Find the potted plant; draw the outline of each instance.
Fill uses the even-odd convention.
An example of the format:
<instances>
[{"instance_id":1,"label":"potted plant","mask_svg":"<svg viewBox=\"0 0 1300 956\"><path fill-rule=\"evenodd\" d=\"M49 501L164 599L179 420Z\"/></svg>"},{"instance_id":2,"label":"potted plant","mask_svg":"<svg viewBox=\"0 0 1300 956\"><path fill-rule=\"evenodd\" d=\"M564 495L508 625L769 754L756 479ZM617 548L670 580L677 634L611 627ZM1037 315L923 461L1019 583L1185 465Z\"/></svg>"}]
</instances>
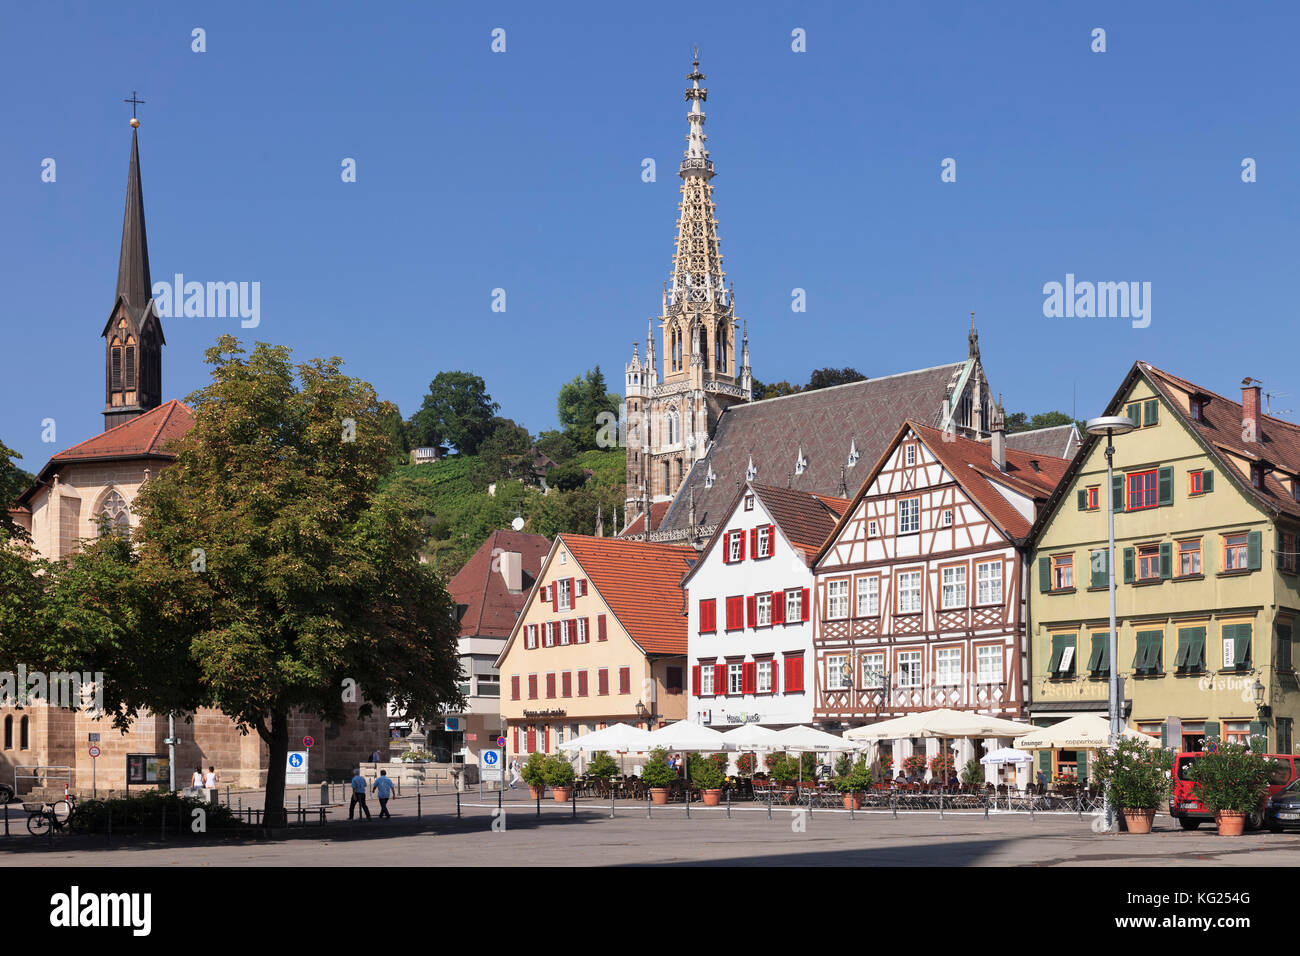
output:
<instances>
[{"instance_id":1,"label":"potted plant","mask_svg":"<svg viewBox=\"0 0 1300 956\"><path fill-rule=\"evenodd\" d=\"M848 753L842 753L836 759L834 763L834 773L837 778L844 777L851 773L853 766L853 761Z\"/></svg>"},{"instance_id":2,"label":"potted plant","mask_svg":"<svg viewBox=\"0 0 1300 956\"><path fill-rule=\"evenodd\" d=\"M777 764L778 758L784 757L784 754L776 751L770 751L764 755L764 768L770 773Z\"/></svg>"},{"instance_id":3,"label":"potted plant","mask_svg":"<svg viewBox=\"0 0 1300 956\"><path fill-rule=\"evenodd\" d=\"M892 754L884 753L877 756L877 762L883 780L887 780L892 779L893 773L893 761Z\"/></svg>"},{"instance_id":4,"label":"potted plant","mask_svg":"<svg viewBox=\"0 0 1300 956\"><path fill-rule=\"evenodd\" d=\"M902 760L902 766L905 776L921 778L924 776L926 765L926 757L922 754L914 754Z\"/></svg>"},{"instance_id":5,"label":"potted plant","mask_svg":"<svg viewBox=\"0 0 1300 956\"><path fill-rule=\"evenodd\" d=\"M945 784L951 779L955 772L955 763L951 754L941 753L930 759L929 765L933 779L937 780Z\"/></svg>"},{"instance_id":6,"label":"potted plant","mask_svg":"<svg viewBox=\"0 0 1300 956\"><path fill-rule=\"evenodd\" d=\"M537 750L529 755L520 772L521 779L529 788L531 797L535 799L540 797L544 791L546 785L545 774L546 755Z\"/></svg>"},{"instance_id":7,"label":"potted plant","mask_svg":"<svg viewBox=\"0 0 1300 956\"><path fill-rule=\"evenodd\" d=\"M845 808L855 810L861 808L864 792L871 788L873 781L873 774L865 760L860 759L852 765L850 770L837 779L835 785L837 790L842 793Z\"/></svg>"},{"instance_id":8,"label":"potted plant","mask_svg":"<svg viewBox=\"0 0 1300 956\"><path fill-rule=\"evenodd\" d=\"M704 806L717 806L720 801L724 779L724 774L719 768L717 762L712 759L698 759L690 763L690 773L692 782L701 790Z\"/></svg>"},{"instance_id":9,"label":"potted plant","mask_svg":"<svg viewBox=\"0 0 1300 956\"><path fill-rule=\"evenodd\" d=\"M1153 749L1140 741L1124 738L1115 749L1102 749L1092 765L1105 788L1106 798L1110 805L1119 809L1124 818L1127 832L1137 834L1149 833L1158 807L1168 798L1170 781L1166 773L1172 765L1172 754L1162 749Z\"/></svg>"},{"instance_id":10,"label":"potted plant","mask_svg":"<svg viewBox=\"0 0 1300 956\"><path fill-rule=\"evenodd\" d=\"M743 752L738 755L736 761L738 772L743 776L748 776L753 774L756 766L756 758L754 753L750 752Z\"/></svg>"},{"instance_id":11,"label":"potted plant","mask_svg":"<svg viewBox=\"0 0 1300 956\"><path fill-rule=\"evenodd\" d=\"M728 753L719 752L710 755L706 758L716 764L721 774L726 778L730 760Z\"/></svg>"},{"instance_id":12,"label":"potted plant","mask_svg":"<svg viewBox=\"0 0 1300 956\"><path fill-rule=\"evenodd\" d=\"M657 805L667 804L669 789L676 778L675 772L668 766L668 753L664 748L660 747L651 751L648 761L643 770L642 778L648 788L652 802Z\"/></svg>"},{"instance_id":13,"label":"potted plant","mask_svg":"<svg viewBox=\"0 0 1300 956\"><path fill-rule=\"evenodd\" d=\"M960 779L962 784L969 787L979 787L983 785L985 781L984 769L982 764L976 759L971 759L964 766L960 774Z\"/></svg>"},{"instance_id":14,"label":"potted plant","mask_svg":"<svg viewBox=\"0 0 1300 956\"><path fill-rule=\"evenodd\" d=\"M794 759L784 753L774 754L772 760L769 764L769 773L772 780L780 784L791 784L799 778L799 765Z\"/></svg>"},{"instance_id":15,"label":"potted plant","mask_svg":"<svg viewBox=\"0 0 1300 956\"><path fill-rule=\"evenodd\" d=\"M609 780L618 773L618 762L605 751L595 751L592 756L587 772L593 778L601 780Z\"/></svg>"},{"instance_id":16,"label":"potted plant","mask_svg":"<svg viewBox=\"0 0 1300 956\"><path fill-rule=\"evenodd\" d=\"M1269 776L1275 765L1260 753L1236 743L1219 743L1216 748L1192 762L1186 773L1196 786L1199 801L1207 808L1214 812L1219 834L1223 836L1240 836L1249 817L1257 824L1268 787Z\"/></svg>"},{"instance_id":17,"label":"potted plant","mask_svg":"<svg viewBox=\"0 0 1300 956\"><path fill-rule=\"evenodd\" d=\"M575 775L574 769L567 759L557 754L547 757L544 765L543 774L545 783L552 788L554 800L561 803L566 802L570 799Z\"/></svg>"}]
</instances>

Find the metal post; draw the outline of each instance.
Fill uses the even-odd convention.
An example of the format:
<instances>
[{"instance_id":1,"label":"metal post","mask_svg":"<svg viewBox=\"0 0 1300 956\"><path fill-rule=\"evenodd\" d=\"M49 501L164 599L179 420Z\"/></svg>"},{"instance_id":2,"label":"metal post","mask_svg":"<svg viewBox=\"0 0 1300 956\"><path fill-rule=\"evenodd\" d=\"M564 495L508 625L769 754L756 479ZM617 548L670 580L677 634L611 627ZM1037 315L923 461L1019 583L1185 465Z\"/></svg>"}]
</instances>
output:
<instances>
[{"instance_id":1,"label":"metal post","mask_svg":"<svg viewBox=\"0 0 1300 956\"><path fill-rule=\"evenodd\" d=\"M768 804L767 811L768 819L772 820L772 793L771 782L769 779L768 794Z\"/></svg>"},{"instance_id":2,"label":"metal post","mask_svg":"<svg viewBox=\"0 0 1300 956\"><path fill-rule=\"evenodd\" d=\"M176 781L175 776L176 770L175 747L175 730L174 713L169 713L168 718L168 734L169 784L170 791L174 793L176 790Z\"/></svg>"},{"instance_id":3,"label":"metal post","mask_svg":"<svg viewBox=\"0 0 1300 956\"><path fill-rule=\"evenodd\" d=\"M941 789L939 796L939 806L940 816L943 820L944 810L944 793Z\"/></svg>"},{"instance_id":4,"label":"metal post","mask_svg":"<svg viewBox=\"0 0 1300 956\"><path fill-rule=\"evenodd\" d=\"M9 816L8 807L7 803L4 807L4 832L6 837L10 835L9 824Z\"/></svg>"},{"instance_id":5,"label":"metal post","mask_svg":"<svg viewBox=\"0 0 1300 956\"><path fill-rule=\"evenodd\" d=\"M731 817L731 791L729 787L726 791L727 800L726 809L728 819L732 818Z\"/></svg>"},{"instance_id":6,"label":"metal post","mask_svg":"<svg viewBox=\"0 0 1300 956\"><path fill-rule=\"evenodd\" d=\"M498 790L498 809L501 809L502 807L503 790Z\"/></svg>"},{"instance_id":7,"label":"metal post","mask_svg":"<svg viewBox=\"0 0 1300 956\"><path fill-rule=\"evenodd\" d=\"M462 818L461 817L461 804L460 793L459 788L456 792L456 796L457 814L458 819Z\"/></svg>"},{"instance_id":8,"label":"metal post","mask_svg":"<svg viewBox=\"0 0 1300 956\"><path fill-rule=\"evenodd\" d=\"M541 795L544 787L537 787L536 808L536 814L539 819L541 815L540 811ZM458 798L458 804L459 802L459 796Z\"/></svg>"},{"instance_id":9,"label":"metal post","mask_svg":"<svg viewBox=\"0 0 1300 956\"><path fill-rule=\"evenodd\" d=\"M421 795L417 790L417 819L422 818L422 799Z\"/></svg>"},{"instance_id":10,"label":"metal post","mask_svg":"<svg viewBox=\"0 0 1300 956\"><path fill-rule=\"evenodd\" d=\"M610 791L611 800L610 811L610 818L613 819L615 814L615 792L613 784L611 782Z\"/></svg>"},{"instance_id":11,"label":"metal post","mask_svg":"<svg viewBox=\"0 0 1300 956\"><path fill-rule=\"evenodd\" d=\"M1113 473L1113 434L1108 430L1105 455L1107 460L1108 534L1108 549L1107 554L1108 570L1109 612L1109 711L1110 733L1109 745L1113 749L1117 747L1121 734L1118 670L1118 648L1116 618L1116 598L1114 520L1115 511ZM1105 806L1107 829L1115 825L1115 810L1106 799Z\"/></svg>"},{"instance_id":12,"label":"metal post","mask_svg":"<svg viewBox=\"0 0 1300 956\"><path fill-rule=\"evenodd\" d=\"M893 791L891 794L891 803L893 819L897 820L897 792Z\"/></svg>"},{"instance_id":13,"label":"metal post","mask_svg":"<svg viewBox=\"0 0 1300 956\"><path fill-rule=\"evenodd\" d=\"M647 805L646 803L647 811L647 819L651 819L651 799L649 791L649 788L647 788Z\"/></svg>"},{"instance_id":14,"label":"metal post","mask_svg":"<svg viewBox=\"0 0 1300 956\"><path fill-rule=\"evenodd\" d=\"M571 791L572 813L572 817L576 818L576 787L571 787L570 793Z\"/></svg>"}]
</instances>

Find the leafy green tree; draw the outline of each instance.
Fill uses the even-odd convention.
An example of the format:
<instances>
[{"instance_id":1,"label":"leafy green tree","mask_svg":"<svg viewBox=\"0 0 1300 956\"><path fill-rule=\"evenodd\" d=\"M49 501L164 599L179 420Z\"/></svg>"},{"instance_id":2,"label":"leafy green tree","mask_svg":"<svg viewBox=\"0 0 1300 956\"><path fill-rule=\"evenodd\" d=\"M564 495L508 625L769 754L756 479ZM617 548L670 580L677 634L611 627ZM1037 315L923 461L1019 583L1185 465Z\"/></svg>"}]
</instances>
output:
<instances>
[{"instance_id":1,"label":"leafy green tree","mask_svg":"<svg viewBox=\"0 0 1300 956\"><path fill-rule=\"evenodd\" d=\"M482 377L461 371L442 371L433 380L420 408L412 418L410 424L411 436L419 446L438 446L450 443L460 454L475 455L480 445L493 431L493 419L500 406L491 400Z\"/></svg>"},{"instance_id":2,"label":"leafy green tree","mask_svg":"<svg viewBox=\"0 0 1300 956\"><path fill-rule=\"evenodd\" d=\"M812 391L857 381L865 380L866 376L850 366L843 368L825 368L814 370L811 375L809 382L805 390Z\"/></svg>"},{"instance_id":3,"label":"leafy green tree","mask_svg":"<svg viewBox=\"0 0 1300 956\"><path fill-rule=\"evenodd\" d=\"M0 528L8 528L11 532L18 530L7 514L7 509L27 488L34 479L32 475L21 469L14 462L15 458L20 460L22 456L0 442Z\"/></svg>"},{"instance_id":4,"label":"leafy green tree","mask_svg":"<svg viewBox=\"0 0 1300 956\"><path fill-rule=\"evenodd\" d=\"M1017 432L1074 424L1082 432L1084 428L1084 422L1074 419L1066 413L1058 411L1051 411L1036 414L1031 417L1023 412L1010 413L1005 417L1006 429L1009 434Z\"/></svg>"},{"instance_id":5,"label":"leafy green tree","mask_svg":"<svg viewBox=\"0 0 1300 956\"><path fill-rule=\"evenodd\" d=\"M532 479L531 435L525 427L508 418L497 417L492 420L494 429L480 447L479 454L486 474L494 480L506 478Z\"/></svg>"},{"instance_id":6,"label":"leafy green tree","mask_svg":"<svg viewBox=\"0 0 1300 956\"><path fill-rule=\"evenodd\" d=\"M540 434L535 443L538 450L557 464L563 464L569 461L577 454L579 450L569 436L563 432L556 430L548 430Z\"/></svg>"},{"instance_id":7,"label":"leafy green tree","mask_svg":"<svg viewBox=\"0 0 1300 956\"><path fill-rule=\"evenodd\" d=\"M756 379L752 380L752 394L755 401L795 394L804 390L803 386L793 384L784 380L780 382L767 384Z\"/></svg>"},{"instance_id":8,"label":"leafy green tree","mask_svg":"<svg viewBox=\"0 0 1300 956\"><path fill-rule=\"evenodd\" d=\"M270 750L265 812L268 821L283 821L283 788L292 711L335 721L343 719L347 700L356 699L362 717L387 700L416 719L434 719L444 706L460 706L454 606L440 578L418 559L424 532L420 504L397 489L381 492L379 483L391 466L392 446L381 421L392 406L378 400L370 384L343 375L338 358L291 365L289 350L260 343L248 357L231 335L206 352L213 382L189 397L196 425L178 444L176 461L143 487L132 505L141 520L135 536L135 590L123 582L126 626L138 629L137 643L118 649L114 670L139 674L134 701L155 712L212 705L256 732ZM104 572L113 572L129 563L120 553Z\"/></svg>"},{"instance_id":9,"label":"leafy green tree","mask_svg":"<svg viewBox=\"0 0 1300 956\"><path fill-rule=\"evenodd\" d=\"M617 416L621 398L607 391L606 381L599 366L595 368L561 386L557 399L558 418L565 434L579 451L597 448L596 439L599 428L598 418L603 412Z\"/></svg>"}]
</instances>

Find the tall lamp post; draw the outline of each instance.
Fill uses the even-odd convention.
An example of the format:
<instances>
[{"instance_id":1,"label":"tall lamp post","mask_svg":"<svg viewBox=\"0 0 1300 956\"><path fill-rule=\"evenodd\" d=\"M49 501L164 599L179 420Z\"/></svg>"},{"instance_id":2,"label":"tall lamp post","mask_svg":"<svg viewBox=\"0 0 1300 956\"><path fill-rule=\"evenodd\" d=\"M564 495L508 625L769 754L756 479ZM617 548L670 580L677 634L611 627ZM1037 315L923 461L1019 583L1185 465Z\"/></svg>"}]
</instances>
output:
<instances>
[{"instance_id":1,"label":"tall lamp post","mask_svg":"<svg viewBox=\"0 0 1300 956\"><path fill-rule=\"evenodd\" d=\"M1109 601L1109 745L1112 750L1118 746L1123 731L1118 672L1118 648L1116 618L1115 543L1114 520L1115 509L1113 473L1114 435L1127 433L1133 430L1135 424L1126 416L1102 416L1086 421L1086 431L1091 435L1105 435L1107 440L1105 454L1107 466L1108 538L1107 562ZM1115 809L1106 802L1107 827L1113 826Z\"/></svg>"}]
</instances>

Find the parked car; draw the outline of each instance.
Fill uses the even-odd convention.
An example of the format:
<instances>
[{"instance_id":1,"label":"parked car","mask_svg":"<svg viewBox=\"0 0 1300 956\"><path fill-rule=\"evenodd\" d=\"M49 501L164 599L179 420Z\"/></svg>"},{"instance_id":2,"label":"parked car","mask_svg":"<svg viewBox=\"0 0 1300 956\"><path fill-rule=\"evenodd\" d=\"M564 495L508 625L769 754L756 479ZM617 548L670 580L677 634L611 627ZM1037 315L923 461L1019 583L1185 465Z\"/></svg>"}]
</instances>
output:
<instances>
[{"instance_id":1,"label":"parked car","mask_svg":"<svg viewBox=\"0 0 1300 956\"><path fill-rule=\"evenodd\" d=\"M1202 752L1183 752L1177 756L1172 773L1172 784L1169 811L1184 830L1194 830L1203 822L1214 818L1213 812L1204 807L1197 798L1197 785L1187 777L1187 771L1197 758L1202 756ZM1297 756L1284 754L1265 754L1266 758L1278 764L1271 775L1268 786L1269 798L1279 793L1297 780ZM1257 829L1265 823L1266 804L1247 818L1246 825L1248 829Z\"/></svg>"},{"instance_id":2,"label":"parked car","mask_svg":"<svg viewBox=\"0 0 1300 956\"><path fill-rule=\"evenodd\" d=\"M1268 797L1265 804L1264 821L1269 830L1275 833L1280 832L1287 827L1300 827L1300 780L1293 780L1277 793Z\"/></svg>"}]
</instances>

